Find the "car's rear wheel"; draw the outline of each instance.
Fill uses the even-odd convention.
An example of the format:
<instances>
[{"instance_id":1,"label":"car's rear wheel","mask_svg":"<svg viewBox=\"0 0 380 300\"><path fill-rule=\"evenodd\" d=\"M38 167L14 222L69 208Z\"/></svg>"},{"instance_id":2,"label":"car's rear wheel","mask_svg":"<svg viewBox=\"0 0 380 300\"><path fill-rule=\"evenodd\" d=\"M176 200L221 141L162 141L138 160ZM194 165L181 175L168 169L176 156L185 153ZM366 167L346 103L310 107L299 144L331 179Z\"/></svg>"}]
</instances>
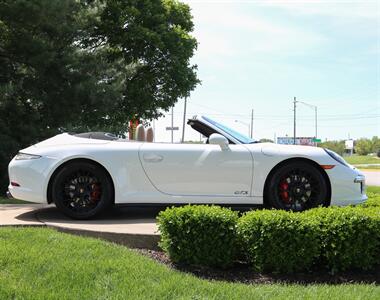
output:
<instances>
[{"instance_id":1,"label":"car's rear wheel","mask_svg":"<svg viewBox=\"0 0 380 300\"><path fill-rule=\"evenodd\" d=\"M322 205L326 202L328 195L328 190L326 181L321 171L315 166L313 164L301 161L293 161L279 167L272 175L266 190L266 195L269 206L275 208L296 211L301 211Z\"/></svg>"},{"instance_id":2,"label":"car's rear wheel","mask_svg":"<svg viewBox=\"0 0 380 300\"><path fill-rule=\"evenodd\" d=\"M69 217L77 219L87 219L95 216L106 210L113 203L113 187L112 182L108 174L100 167L96 164L84 161L77 161L65 165L58 171L53 180L52 184L51 195L56 207Z\"/></svg>"}]
</instances>

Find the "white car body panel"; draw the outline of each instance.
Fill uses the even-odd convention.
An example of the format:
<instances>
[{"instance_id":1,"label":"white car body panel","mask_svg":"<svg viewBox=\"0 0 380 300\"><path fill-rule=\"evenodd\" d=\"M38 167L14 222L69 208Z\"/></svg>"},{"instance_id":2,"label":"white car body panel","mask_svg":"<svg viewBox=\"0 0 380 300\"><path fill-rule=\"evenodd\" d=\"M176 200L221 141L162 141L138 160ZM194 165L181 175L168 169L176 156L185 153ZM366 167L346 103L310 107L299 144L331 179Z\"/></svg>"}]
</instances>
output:
<instances>
[{"instance_id":1,"label":"white car body panel","mask_svg":"<svg viewBox=\"0 0 380 300\"><path fill-rule=\"evenodd\" d=\"M243 145L230 145L231 151L222 151L219 145L195 144L176 144L169 147L165 144L144 143L140 148L139 152L140 160L148 178L157 189L164 194L180 196L200 196L235 197L242 195L247 197L251 195L252 177L253 170L252 165L252 156L249 150Z\"/></svg>"},{"instance_id":2,"label":"white car body panel","mask_svg":"<svg viewBox=\"0 0 380 300\"><path fill-rule=\"evenodd\" d=\"M325 170L331 183L331 204L336 205L356 204L364 201L368 198L361 190L360 183L354 183L355 179L363 174L354 168L341 165L320 148L305 146L290 146L267 143L243 144L229 145L229 150L222 150L219 145L203 144L176 144L110 141L83 138L64 133L22 150L20 152L42 156L38 159L24 160L12 160L9 165L10 182L17 182L20 186L9 185L9 190L13 197L31 202L48 203L48 184L55 170L64 163L77 158L88 159L96 162L105 168L111 176L115 190L115 203L204 203L227 204L263 204L264 184L272 169L278 164L288 159L301 158L310 160L320 165L336 165L333 169ZM231 136L225 135L231 142Z\"/></svg>"}]
</instances>

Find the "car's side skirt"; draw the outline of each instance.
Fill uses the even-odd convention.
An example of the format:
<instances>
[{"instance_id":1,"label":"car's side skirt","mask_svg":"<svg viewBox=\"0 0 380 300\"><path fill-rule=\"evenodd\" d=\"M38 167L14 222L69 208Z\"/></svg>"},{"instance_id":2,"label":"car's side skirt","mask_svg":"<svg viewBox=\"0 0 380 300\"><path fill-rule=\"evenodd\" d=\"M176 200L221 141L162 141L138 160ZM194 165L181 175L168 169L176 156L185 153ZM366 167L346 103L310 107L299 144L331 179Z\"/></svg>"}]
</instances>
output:
<instances>
[{"instance_id":1,"label":"car's side skirt","mask_svg":"<svg viewBox=\"0 0 380 300\"><path fill-rule=\"evenodd\" d=\"M154 193L152 194L140 193L142 194L129 195L124 199L118 199L115 204L163 204L211 204L242 204L246 205L263 204L263 197L240 197L206 196L174 196Z\"/></svg>"}]
</instances>

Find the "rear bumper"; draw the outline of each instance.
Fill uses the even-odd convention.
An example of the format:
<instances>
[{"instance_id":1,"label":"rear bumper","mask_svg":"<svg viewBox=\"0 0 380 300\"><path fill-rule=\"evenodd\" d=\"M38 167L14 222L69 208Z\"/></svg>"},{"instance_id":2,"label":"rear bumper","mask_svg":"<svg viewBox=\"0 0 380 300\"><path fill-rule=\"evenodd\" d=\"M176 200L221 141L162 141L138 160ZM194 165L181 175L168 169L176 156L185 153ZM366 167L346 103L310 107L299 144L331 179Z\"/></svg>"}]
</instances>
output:
<instances>
[{"instance_id":1,"label":"rear bumper","mask_svg":"<svg viewBox=\"0 0 380 300\"><path fill-rule=\"evenodd\" d=\"M14 199L14 198L9 190L6 192L6 197L9 199Z\"/></svg>"},{"instance_id":2,"label":"rear bumper","mask_svg":"<svg viewBox=\"0 0 380 300\"><path fill-rule=\"evenodd\" d=\"M46 157L42 157L38 159L28 160L17 160L13 159L10 163L8 167L9 178L11 182L8 187L9 194L14 198L30 202L39 203L47 203L47 186L49 170L55 161L54 159Z\"/></svg>"}]
</instances>

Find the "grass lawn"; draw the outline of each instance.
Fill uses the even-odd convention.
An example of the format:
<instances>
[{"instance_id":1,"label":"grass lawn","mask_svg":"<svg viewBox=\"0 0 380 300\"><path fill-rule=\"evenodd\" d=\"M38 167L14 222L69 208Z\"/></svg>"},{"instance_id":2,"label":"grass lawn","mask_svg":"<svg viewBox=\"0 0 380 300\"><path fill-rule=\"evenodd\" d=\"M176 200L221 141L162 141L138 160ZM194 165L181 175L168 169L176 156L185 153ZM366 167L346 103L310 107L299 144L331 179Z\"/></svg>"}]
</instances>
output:
<instances>
[{"instance_id":1,"label":"grass lawn","mask_svg":"<svg viewBox=\"0 0 380 300\"><path fill-rule=\"evenodd\" d=\"M179 272L125 247L100 240L70 235L45 228L8 228L0 228L0 299L186 299L343 299L380 299L380 286L373 284L343 284L339 285L317 284L302 285L298 284L250 284L232 283L199 279L193 275ZM369 186L367 191L375 200L380 194L380 187Z\"/></svg>"},{"instance_id":2,"label":"grass lawn","mask_svg":"<svg viewBox=\"0 0 380 300\"><path fill-rule=\"evenodd\" d=\"M380 166L358 166L357 168L361 170L370 171L378 171L380 170Z\"/></svg>"},{"instance_id":3,"label":"grass lawn","mask_svg":"<svg viewBox=\"0 0 380 300\"><path fill-rule=\"evenodd\" d=\"M371 198L372 197L380 197L380 186L367 186L367 190L366 191L367 195Z\"/></svg>"},{"instance_id":4,"label":"grass lawn","mask_svg":"<svg viewBox=\"0 0 380 300\"><path fill-rule=\"evenodd\" d=\"M344 158L348 163L353 165L364 164L380 164L380 159L374 156L367 156L354 155L345 157Z\"/></svg>"},{"instance_id":5,"label":"grass lawn","mask_svg":"<svg viewBox=\"0 0 380 300\"><path fill-rule=\"evenodd\" d=\"M367 192L378 194L380 194L380 186L368 186L367 188Z\"/></svg>"},{"instance_id":6,"label":"grass lawn","mask_svg":"<svg viewBox=\"0 0 380 300\"><path fill-rule=\"evenodd\" d=\"M251 285L202 280L194 276L173 270L127 248L96 239L73 236L44 228L0 228L0 299L343 299L379 299L380 287L373 284L358 284L328 285L324 284L306 285L267 284Z\"/></svg>"}]
</instances>

